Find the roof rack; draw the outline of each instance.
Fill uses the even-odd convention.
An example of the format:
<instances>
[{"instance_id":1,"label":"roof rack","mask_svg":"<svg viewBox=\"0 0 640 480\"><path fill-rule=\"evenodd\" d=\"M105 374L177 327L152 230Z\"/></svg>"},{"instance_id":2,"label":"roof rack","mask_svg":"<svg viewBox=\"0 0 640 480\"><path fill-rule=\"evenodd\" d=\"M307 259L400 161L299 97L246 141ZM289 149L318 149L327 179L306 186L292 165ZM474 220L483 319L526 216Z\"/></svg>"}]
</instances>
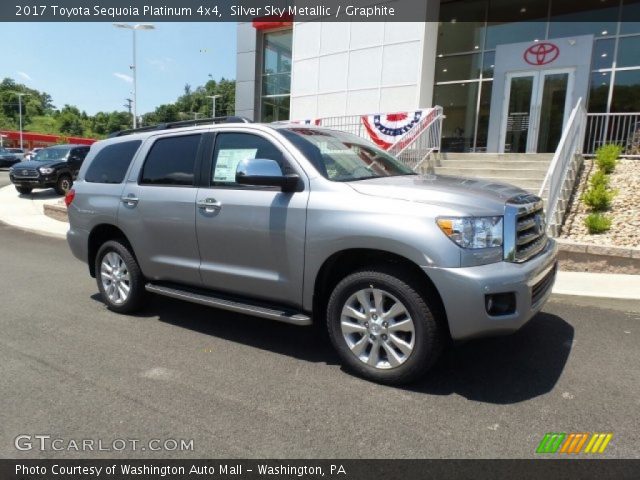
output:
<instances>
[{"instance_id":1,"label":"roof rack","mask_svg":"<svg viewBox=\"0 0 640 480\"><path fill-rule=\"evenodd\" d=\"M217 124L224 123L252 123L252 121L245 117L239 116L225 116L223 117L202 118L200 119L161 123L159 124L132 129L118 131L109 135L109 138L112 138L136 133L152 131L156 131L177 128L192 126Z\"/></svg>"}]
</instances>

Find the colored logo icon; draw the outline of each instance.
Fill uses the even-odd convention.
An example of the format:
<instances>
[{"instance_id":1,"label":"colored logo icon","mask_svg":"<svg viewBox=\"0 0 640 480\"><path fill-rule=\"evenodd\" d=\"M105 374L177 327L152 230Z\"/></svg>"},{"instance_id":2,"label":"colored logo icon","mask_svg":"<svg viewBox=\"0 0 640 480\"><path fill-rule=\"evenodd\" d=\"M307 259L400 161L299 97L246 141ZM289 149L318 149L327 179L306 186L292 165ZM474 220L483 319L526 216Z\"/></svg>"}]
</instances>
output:
<instances>
[{"instance_id":1,"label":"colored logo icon","mask_svg":"<svg viewBox=\"0 0 640 480\"><path fill-rule=\"evenodd\" d=\"M610 433L546 433L536 450L537 454L553 454L557 453L570 454L577 454L581 453L590 454L603 454L614 434Z\"/></svg>"},{"instance_id":2,"label":"colored logo icon","mask_svg":"<svg viewBox=\"0 0 640 480\"><path fill-rule=\"evenodd\" d=\"M547 42L538 43L528 48L524 54L524 59L529 65L539 66L546 65L556 60L560 54L560 50L555 44Z\"/></svg>"}]
</instances>

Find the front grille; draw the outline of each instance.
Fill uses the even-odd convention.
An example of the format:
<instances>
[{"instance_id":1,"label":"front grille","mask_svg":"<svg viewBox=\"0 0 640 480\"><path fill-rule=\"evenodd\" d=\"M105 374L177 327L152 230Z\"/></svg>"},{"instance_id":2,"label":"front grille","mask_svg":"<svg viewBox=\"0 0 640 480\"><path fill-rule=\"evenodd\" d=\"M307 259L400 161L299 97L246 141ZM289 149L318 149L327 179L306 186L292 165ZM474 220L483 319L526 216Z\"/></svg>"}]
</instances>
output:
<instances>
[{"instance_id":1,"label":"front grille","mask_svg":"<svg viewBox=\"0 0 640 480\"><path fill-rule=\"evenodd\" d=\"M522 195L509 200L505 210L505 259L517 263L525 262L535 256L543 250L547 244L548 240L546 233L546 224L542 201L539 197L532 195Z\"/></svg>"},{"instance_id":2,"label":"front grille","mask_svg":"<svg viewBox=\"0 0 640 480\"><path fill-rule=\"evenodd\" d=\"M37 178L39 174L37 170L32 168L18 168L13 170L13 176L16 178Z\"/></svg>"},{"instance_id":3,"label":"front grille","mask_svg":"<svg viewBox=\"0 0 640 480\"><path fill-rule=\"evenodd\" d=\"M531 305L534 306L544 297L553 284L556 274L557 266L553 266L555 267L537 283L532 287L531 296Z\"/></svg>"}]
</instances>

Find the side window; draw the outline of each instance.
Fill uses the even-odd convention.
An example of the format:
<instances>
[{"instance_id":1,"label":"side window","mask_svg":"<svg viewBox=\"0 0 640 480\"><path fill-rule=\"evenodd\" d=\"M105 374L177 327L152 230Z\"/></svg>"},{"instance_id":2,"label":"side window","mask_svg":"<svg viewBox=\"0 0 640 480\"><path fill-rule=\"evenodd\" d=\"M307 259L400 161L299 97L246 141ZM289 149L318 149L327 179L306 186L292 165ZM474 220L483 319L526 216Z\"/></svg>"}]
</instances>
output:
<instances>
[{"instance_id":1,"label":"side window","mask_svg":"<svg viewBox=\"0 0 640 480\"><path fill-rule=\"evenodd\" d=\"M156 185L187 186L194 186L194 174L196 159L201 138L201 134L196 135L190 135L161 138L154 143L146 159L139 184Z\"/></svg>"},{"instance_id":2,"label":"side window","mask_svg":"<svg viewBox=\"0 0 640 480\"><path fill-rule=\"evenodd\" d=\"M108 145L99 151L91 163L85 175L85 181L93 183L104 183L117 184L123 181L133 157L141 144L141 140L136 140ZM80 152L81 156L85 156L88 151L85 150Z\"/></svg>"},{"instance_id":3,"label":"side window","mask_svg":"<svg viewBox=\"0 0 640 480\"><path fill-rule=\"evenodd\" d=\"M282 153L275 145L265 138L253 134L237 133L221 133L216 136L216 143L214 151L212 179L212 185L225 186L237 185L235 181L236 168L242 160L257 158L276 160L280 165L283 173L289 173L290 168L287 166Z\"/></svg>"}]
</instances>

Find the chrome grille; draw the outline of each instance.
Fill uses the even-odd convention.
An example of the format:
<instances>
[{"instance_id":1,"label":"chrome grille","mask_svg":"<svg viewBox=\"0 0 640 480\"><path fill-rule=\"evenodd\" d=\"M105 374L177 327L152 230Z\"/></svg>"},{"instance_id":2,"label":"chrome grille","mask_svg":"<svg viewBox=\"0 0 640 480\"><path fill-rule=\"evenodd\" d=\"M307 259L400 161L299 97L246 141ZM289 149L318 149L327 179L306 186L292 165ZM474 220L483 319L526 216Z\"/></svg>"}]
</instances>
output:
<instances>
[{"instance_id":1,"label":"chrome grille","mask_svg":"<svg viewBox=\"0 0 640 480\"><path fill-rule=\"evenodd\" d=\"M505 208L505 260L518 263L525 262L536 255L546 247L548 240L546 233L546 224L542 200L535 195L525 194L509 200Z\"/></svg>"},{"instance_id":2,"label":"chrome grille","mask_svg":"<svg viewBox=\"0 0 640 480\"><path fill-rule=\"evenodd\" d=\"M17 168L13 170L13 176L16 178L34 178L38 177L38 172L36 169L30 168Z\"/></svg>"}]
</instances>

